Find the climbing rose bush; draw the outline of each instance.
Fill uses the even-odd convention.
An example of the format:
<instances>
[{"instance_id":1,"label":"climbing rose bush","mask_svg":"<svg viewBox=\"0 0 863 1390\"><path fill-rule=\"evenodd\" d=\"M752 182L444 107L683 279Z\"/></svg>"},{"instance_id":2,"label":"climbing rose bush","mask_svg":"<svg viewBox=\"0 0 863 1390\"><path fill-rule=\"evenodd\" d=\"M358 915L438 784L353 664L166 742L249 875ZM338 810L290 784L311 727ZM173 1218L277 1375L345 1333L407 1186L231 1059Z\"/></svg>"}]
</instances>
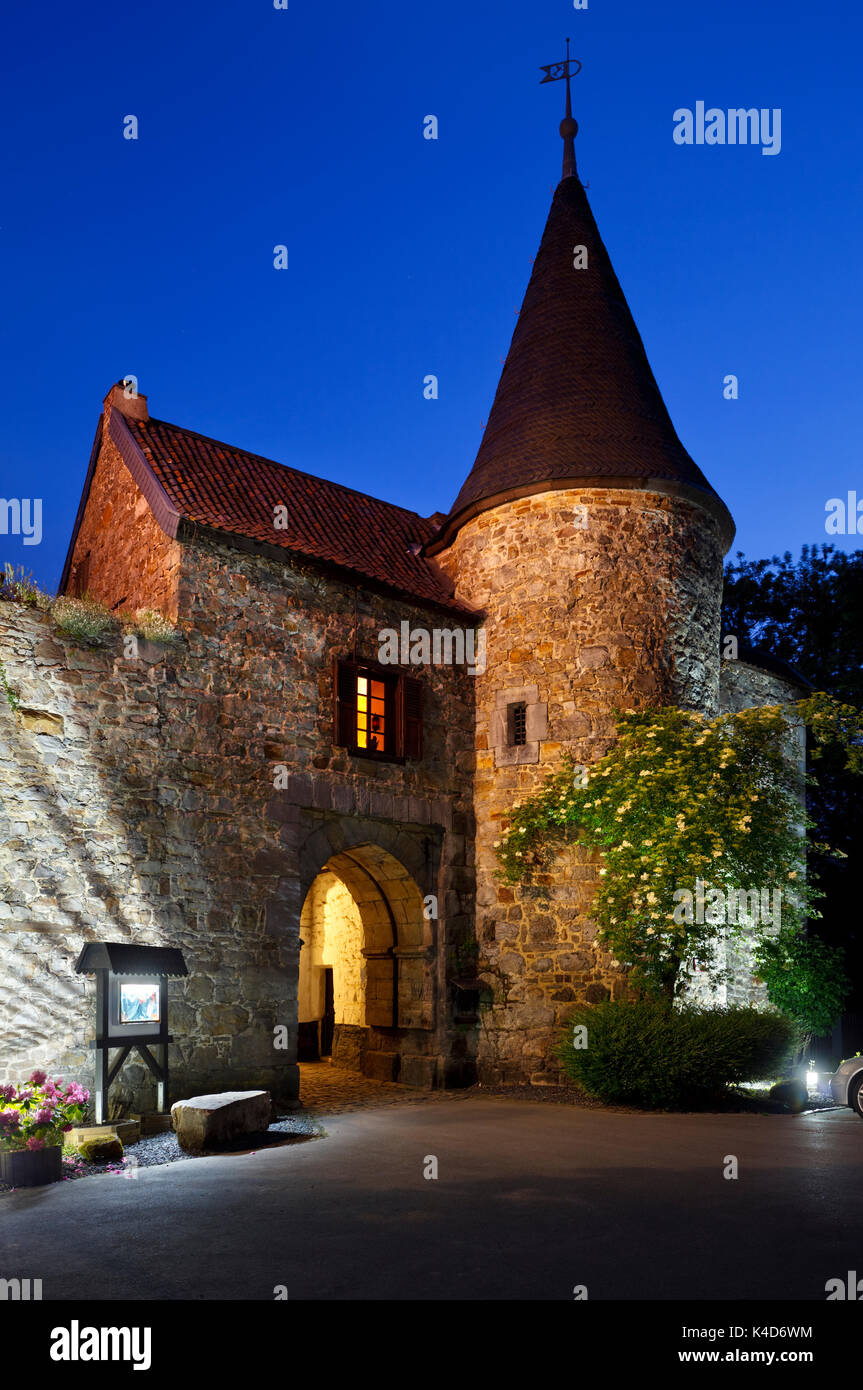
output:
<instances>
[{"instance_id":1,"label":"climbing rose bush","mask_svg":"<svg viewBox=\"0 0 863 1390\"><path fill-rule=\"evenodd\" d=\"M711 907L741 890L780 891L781 923L787 934L801 934L808 917L817 917L818 888L806 871L804 831L812 826L799 800L808 782L789 753L800 722L812 730L816 758L821 745L835 741L845 746L849 770L863 771L863 719L859 710L820 694L787 706L768 706L710 718L677 708L624 712L616 715L617 741L591 768L581 768L568 758L538 794L514 806L509 824L496 844L503 880L510 883L525 882L547 867L559 843L578 838L605 857L590 914L616 965L628 967L633 985L671 995L680 990L690 966L710 967L716 940L726 930L735 936L759 928L750 918L717 920L717 913L687 911L684 895L698 892Z\"/></svg>"},{"instance_id":2,"label":"climbing rose bush","mask_svg":"<svg viewBox=\"0 0 863 1390\"><path fill-rule=\"evenodd\" d=\"M50 1079L44 1071L35 1070L27 1082L19 1087L13 1084L0 1085L0 1149L10 1150L31 1149L62 1146L64 1134L82 1121L90 1093L75 1082L70 1082L63 1088L62 1078Z\"/></svg>"}]
</instances>

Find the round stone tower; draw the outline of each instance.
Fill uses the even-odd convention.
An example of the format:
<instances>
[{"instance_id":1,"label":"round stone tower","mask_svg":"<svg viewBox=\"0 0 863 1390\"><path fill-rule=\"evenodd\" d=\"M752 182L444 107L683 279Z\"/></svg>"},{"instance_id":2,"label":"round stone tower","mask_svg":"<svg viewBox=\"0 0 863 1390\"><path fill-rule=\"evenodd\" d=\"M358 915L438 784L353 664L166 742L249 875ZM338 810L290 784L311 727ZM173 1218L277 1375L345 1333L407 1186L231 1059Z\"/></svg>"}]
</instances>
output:
<instances>
[{"instance_id":1,"label":"round stone tower","mask_svg":"<svg viewBox=\"0 0 863 1390\"><path fill-rule=\"evenodd\" d=\"M622 989L623 977L596 943L589 910L597 871L595 859L577 850L561 851L553 871L531 890L500 886L494 846L514 802L538 789L566 751L587 766L605 753L613 737L613 710L671 704L717 713L722 559L735 533L730 514L676 435L574 166L574 121L564 121L564 176L558 186L476 461L430 553L452 578L458 598L485 613L486 670L476 676L476 816L477 925L481 975L494 989L494 1002L481 1010L479 1078L548 1084L559 1076L552 1051L558 1025L576 1000L596 1001Z\"/></svg>"}]
</instances>

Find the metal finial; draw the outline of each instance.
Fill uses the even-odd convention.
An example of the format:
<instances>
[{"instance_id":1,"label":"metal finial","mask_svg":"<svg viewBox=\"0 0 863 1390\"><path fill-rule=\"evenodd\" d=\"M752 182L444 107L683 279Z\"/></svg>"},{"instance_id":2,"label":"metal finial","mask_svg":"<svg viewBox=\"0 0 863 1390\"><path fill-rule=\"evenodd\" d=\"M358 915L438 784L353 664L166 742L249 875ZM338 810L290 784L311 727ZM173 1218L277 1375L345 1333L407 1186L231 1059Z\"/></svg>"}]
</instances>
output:
<instances>
[{"instance_id":1,"label":"metal finial","mask_svg":"<svg viewBox=\"0 0 863 1390\"><path fill-rule=\"evenodd\" d=\"M580 60L570 58L569 47L570 39L566 38L566 59L562 62L540 67L546 75L541 80L541 85L547 82L566 79L566 105L565 116L560 125L560 134L564 141L563 168L562 177L576 177L576 168L574 138L578 131L578 123L572 116L571 93L571 77L577 75L582 66Z\"/></svg>"}]
</instances>

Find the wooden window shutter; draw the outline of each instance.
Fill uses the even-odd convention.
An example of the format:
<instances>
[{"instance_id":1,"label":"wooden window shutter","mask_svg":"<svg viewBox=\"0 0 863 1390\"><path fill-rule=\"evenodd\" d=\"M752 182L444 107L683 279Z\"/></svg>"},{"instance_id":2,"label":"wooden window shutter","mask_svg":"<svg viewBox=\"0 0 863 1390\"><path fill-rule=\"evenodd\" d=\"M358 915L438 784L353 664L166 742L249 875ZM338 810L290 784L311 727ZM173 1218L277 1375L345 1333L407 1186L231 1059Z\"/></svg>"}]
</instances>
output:
<instances>
[{"instance_id":1,"label":"wooden window shutter","mask_svg":"<svg viewBox=\"0 0 863 1390\"><path fill-rule=\"evenodd\" d=\"M401 726L402 740L402 756L417 760L422 758L422 697L423 683L411 677L403 676L400 683Z\"/></svg>"},{"instance_id":2,"label":"wooden window shutter","mask_svg":"<svg viewBox=\"0 0 863 1390\"><path fill-rule=\"evenodd\" d=\"M353 663L341 661L336 657L334 661L334 742L336 746L351 748L356 746L357 711L356 706L356 668Z\"/></svg>"}]
</instances>

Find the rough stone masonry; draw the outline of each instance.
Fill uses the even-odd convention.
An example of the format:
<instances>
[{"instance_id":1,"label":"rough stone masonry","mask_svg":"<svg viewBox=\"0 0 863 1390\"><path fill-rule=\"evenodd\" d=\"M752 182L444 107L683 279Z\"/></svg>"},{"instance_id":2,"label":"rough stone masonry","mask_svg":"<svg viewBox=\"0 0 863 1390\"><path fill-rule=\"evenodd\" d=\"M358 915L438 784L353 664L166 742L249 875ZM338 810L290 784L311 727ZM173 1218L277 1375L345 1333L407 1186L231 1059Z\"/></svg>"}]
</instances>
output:
<instances>
[{"instance_id":1,"label":"rough stone masonry","mask_svg":"<svg viewBox=\"0 0 863 1390\"><path fill-rule=\"evenodd\" d=\"M170 983L173 1099L220 1090L267 1090L282 1101L297 1096L299 1048L414 1087L558 1080L553 1043L572 1003L620 995L626 983L599 945L589 913L597 863L570 849L536 890L500 886L493 848L513 800L535 791L568 751L588 765L608 749L615 708L672 703L710 713L796 697L795 675L718 659L722 560L735 531L728 510L676 436L571 157L556 192L478 455L449 513L426 517L150 416L147 400L119 383L105 398L60 586L62 593L99 600L118 623L95 645L62 635L53 617L8 598L0 603L0 659L19 708L0 699L0 1076L18 1080L37 1064L87 1083L92 1079L93 982L71 968L85 941L130 941L182 948L190 975ZM483 662L383 663L382 633L459 631L446 650L473 651L481 629ZM150 607L176 625L176 642L127 644L121 620ZM153 1103L145 1068L127 1063L114 1090L117 1107ZM752 992L744 960L731 998ZM716 981L697 981L702 997L715 997Z\"/></svg>"}]
</instances>

